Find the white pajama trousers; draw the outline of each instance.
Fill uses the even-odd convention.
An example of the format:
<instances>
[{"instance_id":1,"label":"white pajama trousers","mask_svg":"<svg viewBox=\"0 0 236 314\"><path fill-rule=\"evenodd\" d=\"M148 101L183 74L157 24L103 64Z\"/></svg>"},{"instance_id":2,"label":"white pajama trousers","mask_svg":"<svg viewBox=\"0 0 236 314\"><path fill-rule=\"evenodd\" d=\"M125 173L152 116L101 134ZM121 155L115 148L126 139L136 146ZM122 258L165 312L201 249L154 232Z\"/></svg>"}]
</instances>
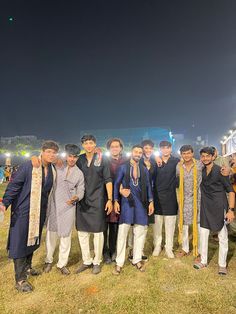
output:
<instances>
[{"instance_id":1,"label":"white pajama trousers","mask_svg":"<svg viewBox=\"0 0 236 314\"><path fill-rule=\"evenodd\" d=\"M128 242L127 240L128 247L129 249L133 249L134 235L133 231L133 227L131 224L128 234Z\"/></svg>"},{"instance_id":2,"label":"white pajama trousers","mask_svg":"<svg viewBox=\"0 0 236 314\"><path fill-rule=\"evenodd\" d=\"M228 250L228 234L227 227L224 225L222 229L218 232L219 246L219 250L218 263L220 267L226 267L226 262ZM210 232L210 230L205 228L200 227L200 232L201 252L201 263L203 264L207 264L208 260L208 240Z\"/></svg>"},{"instance_id":3,"label":"white pajama trousers","mask_svg":"<svg viewBox=\"0 0 236 314\"><path fill-rule=\"evenodd\" d=\"M67 265L71 246L71 234L67 237L59 237L57 233L57 232L46 231L46 254L45 263L52 263L53 261L53 257L56 247L58 239L59 239L59 257L57 265L58 268L61 268Z\"/></svg>"},{"instance_id":4,"label":"white pajama trousers","mask_svg":"<svg viewBox=\"0 0 236 314\"><path fill-rule=\"evenodd\" d=\"M104 237L103 232L95 233L93 233L78 231L78 236L82 254L83 263L86 265L92 265L90 264L96 265L100 265L100 264L102 260L102 256L104 241ZM94 246L94 258L91 257L89 239L90 241L90 235L93 234L94 236L93 242Z\"/></svg>"},{"instance_id":5,"label":"white pajama trousers","mask_svg":"<svg viewBox=\"0 0 236 314\"><path fill-rule=\"evenodd\" d=\"M165 247L166 251L172 251L173 249L174 234L175 230L176 220L176 215L171 216L159 215L155 215L155 222L153 225L153 238L154 250L158 248L161 248L162 240L162 227L164 222L165 228Z\"/></svg>"},{"instance_id":6,"label":"white pajama trousers","mask_svg":"<svg viewBox=\"0 0 236 314\"><path fill-rule=\"evenodd\" d=\"M189 225L183 225L183 229L182 242L182 249L187 253L189 253ZM197 224L198 228L198 253L201 254L201 247L200 230L200 224Z\"/></svg>"},{"instance_id":7,"label":"white pajama trousers","mask_svg":"<svg viewBox=\"0 0 236 314\"><path fill-rule=\"evenodd\" d=\"M147 231L147 226L139 225L135 224L133 227L133 233L134 237L133 244L133 259L132 263L137 264L138 262L142 261L142 255L146 237ZM119 267L123 267L124 263L125 263L126 245L128 233L131 226L132 225L126 224L120 224L119 227L117 241L117 252L116 263Z\"/></svg>"}]
</instances>

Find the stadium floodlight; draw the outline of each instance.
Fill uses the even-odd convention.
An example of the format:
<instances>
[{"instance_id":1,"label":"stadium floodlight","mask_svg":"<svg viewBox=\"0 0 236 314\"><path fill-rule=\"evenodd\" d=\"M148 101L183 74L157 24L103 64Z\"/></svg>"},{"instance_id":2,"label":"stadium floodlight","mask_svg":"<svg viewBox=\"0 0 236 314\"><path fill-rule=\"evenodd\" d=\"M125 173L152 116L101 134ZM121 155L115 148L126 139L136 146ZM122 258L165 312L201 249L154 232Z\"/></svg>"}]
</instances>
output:
<instances>
[{"instance_id":1,"label":"stadium floodlight","mask_svg":"<svg viewBox=\"0 0 236 314\"><path fill-rule=\"evenodd\" d=\"M26 152L24 156L26 157L24 158L29 158L30 157L30 153L28 152Z\"/></svg>"},{"instance_id":2,"label":"stadium floodlight","mask_svg":"<svg viewBox=\"0 0 236 314\"><path fill-rule=\"evenodd\" d=\"M155 151L154 154L155 156L159 157L160 156L160 152L159 151Z\"/></svg>"},{"instance_id":3,"label":"stadium floodlight","mask_svg":"<svg viewBox=\"0 0 236 314\"><path fill-rule=\"evenodd\" d=\"M220 141L221 144L224 144L224 141Z\"/></svg>"},{"instance_id":4,"label":"stadium floodlight","mask_svg":"<svg viewBox=\"0 0 236 314\"><path fill-rule=\"evenodd\" d=\"M106 151L105 154L105 156L109 157L111 154L109 151Z\"/></svg>"},{"instance_id":5,"label":"stadium floodlight","mask_svg":"<svg viewBox=\"0 0 236 314\"><path fill-rule=\"evenodd\" d=\"M6 158L7 157L11 157L11 153L10 152L6 152L8 153L5 153Z\"/></svg>"},{"instance_id":6,"label":"stadium floodlight","mask_svg":"<svg viewBox=\"0 0 236 314\"><path fill-rule=\"evenodd\" d=\"M229 131L230 136L233 132L233 130L231 128Z\"/></svg>"},{"instance_id":7,"label":"stadium floodlight","mask_svg":"<svg viewBox=\"0 0 236 314\"><path fill-rule=\"evenodd\" d=\"M128 157L132 156L131 155L131 152L127 152L126 155Z\"/></svg>"},{"instance_id":8,"label":"stadium floodlight","mask_svg":"<svg viewBox=\"0 0 236 314\"><path fill-rule=\"evenodd\" d=\"M226 140L227 138L227 136L225 136L224 135L223 140Z\"/></svg>"},{"instance_id":9,"label":"stadium floodlight","mask_svg":"<svg viewBox=\"0 0 236 314\"><path fill-rule=\"evenodd\" d=\"M63 158L67 157L66 156L66 153L64 152L63 152L59 155Z\"/></svg>"}]
</instances>

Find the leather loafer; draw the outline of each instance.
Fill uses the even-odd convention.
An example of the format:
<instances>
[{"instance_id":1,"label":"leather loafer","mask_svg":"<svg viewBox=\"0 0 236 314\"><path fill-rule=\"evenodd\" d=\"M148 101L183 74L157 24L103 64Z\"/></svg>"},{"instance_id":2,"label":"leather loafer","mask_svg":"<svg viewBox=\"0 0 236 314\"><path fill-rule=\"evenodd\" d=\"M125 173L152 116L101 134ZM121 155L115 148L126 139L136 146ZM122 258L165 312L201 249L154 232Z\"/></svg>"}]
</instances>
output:
<instances>
[{"instance_id":1,"label":"leather loafer","mask_svg":"<svg viewBox=\"0 0 236 314\"><path fill-rule=\"evenodd\" d=\"M45 263L43 270L45 273L49 273L52 269L52 263Z\"/></svg>"},{"instance_id":2,"label":"leather loafer","mask_svg":"<svg viewBox=\"0 0 236 314\"><path fill-rule=\"evenodd\" d=\"M34 269L35 268L31 268L27 270L27 274L33 276L37 276L41 275L41 272Z\"/></svg>"},{"instance_id":3,"label":"leather loafer","mask_svg":"<svg viewBox=\"0 0 236 314\"><path fill-rule=\"evenodd\" d=\"M69 269L64 266L61 268L58 267L58 268L62 274L63 275L69 275L70 273Z\"/></svg>"},{"instance_id":4,"label":"leather loafer","mask_svg":"<svg viewBox=\"0 0 236 314\"><path fill-rule=\"evenodd\" d=\"M96 274L95 275L100 273L101 271L101 266L99 265L93 265L92 274Z\"/></svg>"},{"instance_id":5,"label":"leather loafer","mask_svg":"<svg viewBox=\"0 0 236 314\"><path fill-rule=\"evenodd\" d=\"M89 265L83 264L76 270L76 274L78 274L92 267L92 264Z\"/></svg>"}]
</instances>

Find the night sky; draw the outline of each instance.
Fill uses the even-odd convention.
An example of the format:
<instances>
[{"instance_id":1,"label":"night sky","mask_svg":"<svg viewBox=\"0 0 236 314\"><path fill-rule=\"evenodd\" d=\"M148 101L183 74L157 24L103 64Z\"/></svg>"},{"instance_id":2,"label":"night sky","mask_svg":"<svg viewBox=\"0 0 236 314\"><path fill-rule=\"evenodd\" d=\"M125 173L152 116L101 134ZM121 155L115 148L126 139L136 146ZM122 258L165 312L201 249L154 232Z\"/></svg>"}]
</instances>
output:
<instances>
[{"instance_id":1,"label":"night sky","mask_svg":"<svg viewBox=\"0 0 236 314\"><path fill-rule=\"evenodd\" d=\"M211 142L215 144L225 132L233 126L236 121L236 0L174 0L170 1L146 0L84 0L68 1L38 0L0 0L0 101L1 111L0 136L31 135L63 141L78 141L80 130L130 127L165 126L170 127L173 132L203 134L208 134Z\"/></svg>"}]
</instances>

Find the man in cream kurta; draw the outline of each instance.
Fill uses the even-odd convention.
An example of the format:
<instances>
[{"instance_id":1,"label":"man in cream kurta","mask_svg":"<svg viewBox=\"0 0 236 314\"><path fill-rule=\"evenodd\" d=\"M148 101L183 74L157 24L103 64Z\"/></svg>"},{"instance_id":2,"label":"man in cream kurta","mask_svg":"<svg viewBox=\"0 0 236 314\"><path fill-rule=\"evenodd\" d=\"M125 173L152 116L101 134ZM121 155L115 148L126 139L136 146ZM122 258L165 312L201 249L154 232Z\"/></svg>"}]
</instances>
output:
<instances>
[{"instance_id":1,"label":"man in cream kurta","mask_svg":"<svg viewBox=\"0 0 236 314\"><path fill-rule=\"evenodd\" d=\"M71 246L71 234L75 219L75 212L76 202L81 200L84 195L84 177L82 172L76 165L76 164L80 150L78 146L73 144L66 144L65 149L67 155L66 160L66 164L61 166L62 167L57 166L57 184L54 192L54 196L49 205L47 221L46 247L47 255L46 255L44 271L49 272L52 268L53 256L58 239L60 239L59 252L59 259L57 265L63 275L69 275L69 271L66 267L67 264Z\"/></svg>"}]
</instances>

